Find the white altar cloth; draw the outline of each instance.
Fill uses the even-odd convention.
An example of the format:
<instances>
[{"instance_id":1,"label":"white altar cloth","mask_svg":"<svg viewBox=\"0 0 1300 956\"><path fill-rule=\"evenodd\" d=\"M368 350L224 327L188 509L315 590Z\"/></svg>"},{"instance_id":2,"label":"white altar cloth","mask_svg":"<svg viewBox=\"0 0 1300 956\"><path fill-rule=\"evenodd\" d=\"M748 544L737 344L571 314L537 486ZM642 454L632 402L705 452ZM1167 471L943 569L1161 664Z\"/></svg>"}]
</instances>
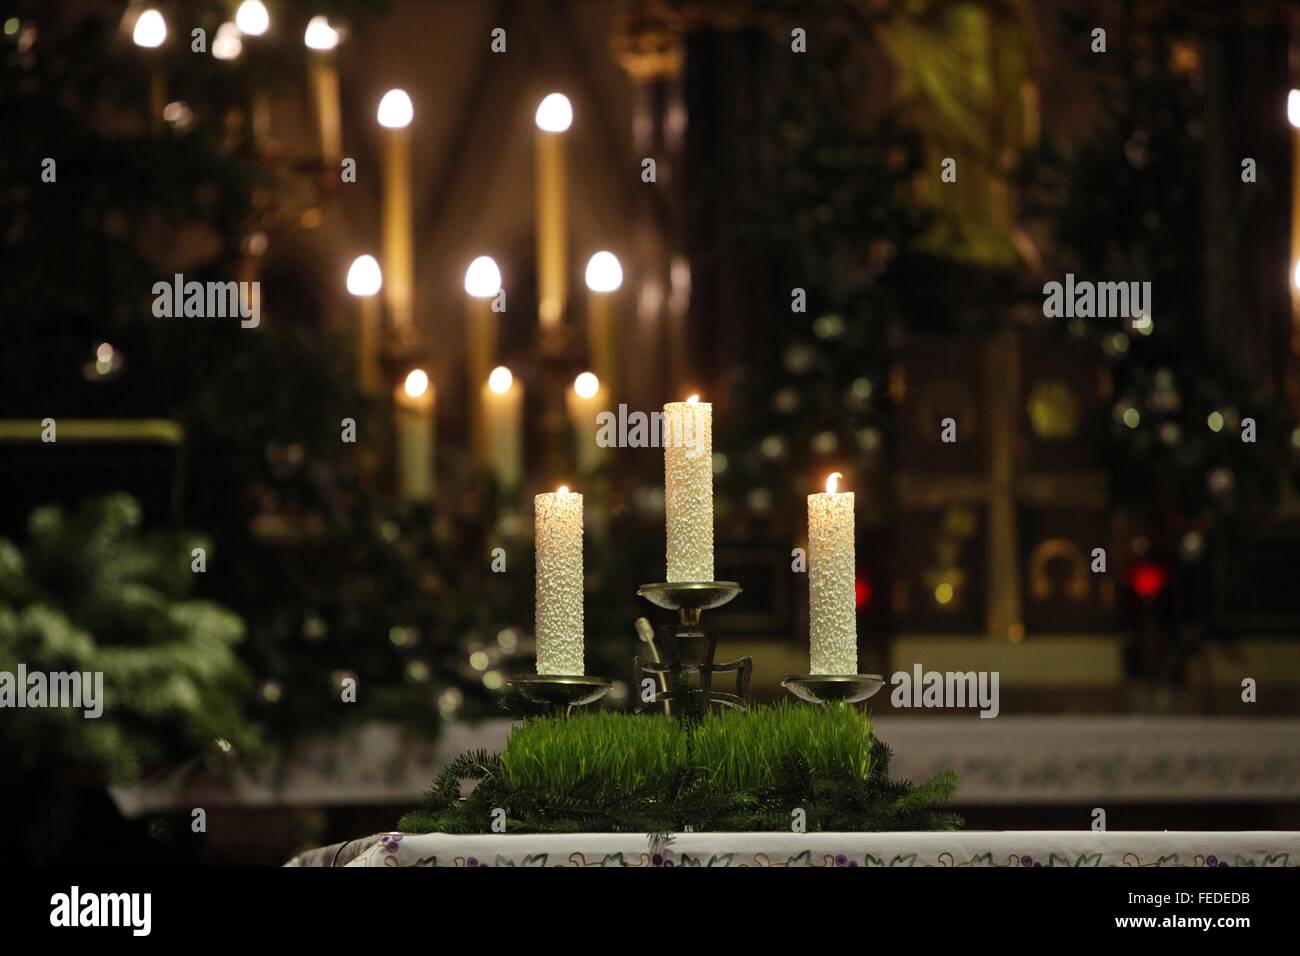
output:
<instances>
[{"instance_id":1,"label":"white altar cloth","mask_svg":"<svg viewBox=\"0 0 1300 956\"><path fill-rule=\"evenodd\" d=\"M388 833L369 837L359 855L355 843L348 852L311 851L290 865L309 865L308 856L323 864L348 860L351 866L623 866L627 867L680 866L942 866L1117 866L1140 867L1175 866L1300 866L1300 831L957 831L953 832L811 833L674 833L665 844L643 834L499 834L469 835Z\"/></svg>"}]
</instances>

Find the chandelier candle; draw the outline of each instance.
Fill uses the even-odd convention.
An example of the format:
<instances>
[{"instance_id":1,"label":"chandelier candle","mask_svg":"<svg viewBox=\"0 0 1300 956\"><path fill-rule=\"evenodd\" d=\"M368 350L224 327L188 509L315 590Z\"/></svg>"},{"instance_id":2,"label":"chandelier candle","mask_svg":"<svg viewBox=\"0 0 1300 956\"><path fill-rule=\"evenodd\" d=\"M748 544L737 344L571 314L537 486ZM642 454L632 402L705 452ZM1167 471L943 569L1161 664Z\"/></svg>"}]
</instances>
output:
<instances>
[{"instance_id":1,"label":"chandelier candle","mask_svg":"<svg viewBox=\"0 0 1300 956\"><path fill-rule=\"evenodd\" d=\"M482 387L483 441L486 463L499 488L507 492L518 490L522 477L522 450L523 384L516 380L508 368L501 366L493 370Z\"/></svg>"},{"instance_id":2,"label":"chandelier candle","mask_svg":"<svg viewBox=\"0 0 1300 956\"><path fill-rule=\"evenodd\" d=\"M551 93L542 100L535 115L536 126L537 224L539 319L543 328L553 328L561 322L564 314L567 294L567 187L564 133L570 128L573 118L572 105L562 93Z\"/></svg>"},{"instance_id":3,"label":"chandelier candle","mask_svg":"<svg viewBox=\"0 0 1300 956\"><path fill-rule=\"evenodd\" d=\"M398 490L399 498L405 502L420 502L432 500L434 493L434 435L435 389L424 369L413 369L394 390L395 424L397 443Z\"/></svg>"},{"instance_id":4,"label":"chandelier candle","mask_svg":"<svg viewBox=\"0 0 1300 956\"><path fill-rule=\"evenodd\" d=\"M391 89L381 99L378 110L378 121L385 128L383 154L383 257L385 276L384 294L390 321L395 332L402 337L409 335L413 324L413 231L411 211L412 203L410 158L411 148L409 127L413 119L413 106L408 93L399 89Z\"/></svg>"},{"instance_id":5,"label":"chandelier candle","mask_svg":"<svg viewBox=\"0 0 1300 956\"><path fill-rule=\"evenodd\" d=\"M667 533L667 579L668 583L707 582L714 580L713 527L713 481L711 431L712 427L712 406L693 396L685 402L668 403L664 406L665 498Z\"/></svg>"},{"instance_id":6,"label":"chandelier candle","mask_svg":"<svg viewBox=\"0 0 1300 956\"><path fill-rule=\"evenodd\" d=\"M566 407L573 439L577 466L580 473L589 474L599 467L604 458L606 450L597 443L598 428L597 417L600 412L609 409L609 393L599 378L591 372L584 372L577 376L572 387L566 392Z\"/></svg>"},{"instance_id":7,"label":"chandelier candle","mask_svg":"<svg viewBox=\"0 0 1300 956\"><path fill-rule=\"evenodd\" d=\"M583 496L561 486L557 492L540 494L535 497L535 636L538 674L552 676L584 675L583 569Z\"/></svg>"},{"instance_id":8,"label":"chandelier candle","mask_svg":"<svg viewBox=\"0 0 1300 956\"><path fill-rule=\"evenodd\" d=\"M808 495L808 567L810 604L811 674L816 675L851 675L857 673L854 519L854 494L837 492L839 472L828 477L826 493Z\"/></svg>"},{"instance_id":9,"label":"chandelier candle","mask_svg":"<svg viewBox=\"0 0 1300 956\"><path fill-rule=\"evenodd\" d=\"M487 392L480 396L474 395L474 390L483 388L494 370L497 345L497 317L492 308L492 300L501 290L501 274L495 261L487 256L479 256L471 262L465 274L464 287L467 294L467 319L466 332L467 354L467 380L470 384L471 410L471 441L475 464L480 468L485 466L490 455L486 430Z\"/></svg>"}]
</instances>

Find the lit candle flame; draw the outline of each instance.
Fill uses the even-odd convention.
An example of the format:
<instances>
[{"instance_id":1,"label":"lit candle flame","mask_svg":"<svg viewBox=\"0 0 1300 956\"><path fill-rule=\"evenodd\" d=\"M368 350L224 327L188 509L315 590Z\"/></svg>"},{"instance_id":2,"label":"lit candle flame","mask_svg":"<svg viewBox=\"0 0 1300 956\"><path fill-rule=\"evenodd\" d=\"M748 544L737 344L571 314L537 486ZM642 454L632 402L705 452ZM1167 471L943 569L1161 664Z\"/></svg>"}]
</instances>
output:
<instances>
[{"instance_id":1,"label":"lit candle flame","mask_svg":"<svg viewBox=\"0 0 1300 956\"><path fill-rule=\"evenodd\" d=\"M826 492L829 494L836 494L838 491L838 486L839 480L843 477L841 473L837 472L833 472L828 477L826 483Z\"/></svg>"},{"instance_id":2,"label":"lit candle flame","mask_svg":"<svg viewBox=\"0 0 1300 956\"><path fill-rule=\"evenodd\" d=\"M496 394L504 394L510 391L513 383L513 376L510 370L504 366L500 366L491 371L488 381L489 389Z\"/></svg>"},{"instance_id":3,"label":"lit candle flame","mask_svg":"<svg viewBox=\"0 0 1300 956\"><path fill-rule=\"evenodd\" d=\"M597 395L600 389L600 383L598 378L593 372L583 372L576 377L574 384L575 393L582 399L592 399Z\"/></svg>"},{"instance_id":4,"label":"lit candle flame","mask_svg":"<svg viewBox=\"0 0 1300 956\"><path fill-rule=\"evenodd\" d=\"M569 493L569 489L567 485L561 485L557 490L557 494L564 495Z\"/></svg>"},{"instance_id":5,"label":"lit candle flame","mask_svg":"<svg viewBox=\"0 0 1300 956\"><path fill-rule=\"evenodd\" d=\"M699 394L693 394L686 400L686 404L694 405L699 402Z\"/></svg>"},{"instance_id":6,"label":"lit candle flame","mask_svg":"<svg viewBox=\"0 0 1300 956\"><path fill-rule=\"evenodd\" d=\"M413 369L406 377L404 383L404 390L408 396L414 399L423 396L429 387L429 379L427 373L421 369Z\"/></svg>"}]
</instances>

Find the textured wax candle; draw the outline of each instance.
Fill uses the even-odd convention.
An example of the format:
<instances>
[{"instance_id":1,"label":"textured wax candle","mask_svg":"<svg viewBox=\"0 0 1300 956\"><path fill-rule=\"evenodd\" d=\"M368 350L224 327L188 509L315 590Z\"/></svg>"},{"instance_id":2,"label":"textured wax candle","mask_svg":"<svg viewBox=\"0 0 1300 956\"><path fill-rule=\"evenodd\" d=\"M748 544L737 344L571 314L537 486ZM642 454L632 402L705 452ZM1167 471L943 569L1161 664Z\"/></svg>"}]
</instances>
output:
<instances>
[{"instance_id":1,"label":"textured wax candle","mask_svg":"<svg viewBox=\"0 0 1300 956\"><path fill-rule=\"evenodd\" d=\"M811 674L816 675L851 675L857 672L854 527L854 494L835 492L840 473L833 473L827 481L827 493L808 495L808 565L810 606Z\"/></svg>"},{"instance_id":2,"label":"textured wax candle","mask_svg":"<svg viewBox=\"0 0 1300 956\"><path fill-rule=\"evenodd\" d=\"M690 400L664 405L665 497L667 536L667 582L705 582L714 580L713 531L712 410L711 404Z\"/></svg>"},{"instance_id":3,"label":"textured wax candle","mask_svg":"<svg viewBox=\"0 0 1300 956\"><path fill-rule=\"evenodd\" d=\"M558 492L536 495L535 500L535 628L537 671L538 675L584 675L583 595L583 497L562 487Z\"/></svg>"}]
</instances>

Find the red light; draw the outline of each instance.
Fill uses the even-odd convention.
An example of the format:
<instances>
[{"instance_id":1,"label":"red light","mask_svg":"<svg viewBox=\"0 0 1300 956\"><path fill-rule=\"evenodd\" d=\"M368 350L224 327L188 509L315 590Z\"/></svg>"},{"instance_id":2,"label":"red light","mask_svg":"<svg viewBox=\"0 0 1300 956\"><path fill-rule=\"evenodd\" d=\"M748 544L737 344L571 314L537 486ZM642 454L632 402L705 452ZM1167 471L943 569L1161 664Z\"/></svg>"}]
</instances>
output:
<instances>
[{"instance_id":1,"label":"red light","mask_svg":"<svg viewBox=\"0 0 1300 956\"><path fill-rule=\"evenodd\" d=\"M1131 568L1129 574L1130 585L1136 594L1145 600L1152 600L1160 595L1168 582L1168 570L1164 565L1148 562L1140 562Z\"/></svg>"},{"instance_id":2,"label":"red light","mask_svg":"<svg viewBox=\"0 0 1300 956\"><path fill-rule=\"evenodd\" d=\"M858 611L862 610L869 605L873 596L873 589L869 580L864 577L860 577L855 580L855 604Z\"/></svg>"}]
</instances>

